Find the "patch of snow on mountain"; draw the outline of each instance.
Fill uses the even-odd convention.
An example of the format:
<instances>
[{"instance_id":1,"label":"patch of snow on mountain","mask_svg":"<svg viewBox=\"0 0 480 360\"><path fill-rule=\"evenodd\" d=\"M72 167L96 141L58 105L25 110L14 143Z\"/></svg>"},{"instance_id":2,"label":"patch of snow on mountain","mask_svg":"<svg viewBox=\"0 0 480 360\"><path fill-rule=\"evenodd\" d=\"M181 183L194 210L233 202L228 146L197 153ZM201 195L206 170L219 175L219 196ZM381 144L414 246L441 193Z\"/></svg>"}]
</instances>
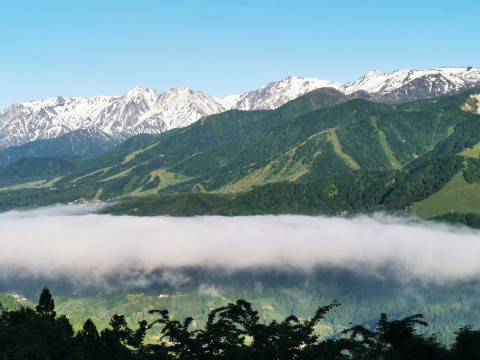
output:
<instances>
[{"instance_id":1,"label":"patch of snow on mountain","mask_svg":"<svg viewBox=\"0 0 480 360\"><path fill-rule=\"evenodd\" d=\"M230 95L226 97L222 99L223 98L218 98L214 97L214 100L222 106L225 110L229 110L235 108L236 104L238 103L242 96L243 95Z\"/></svg>"},{"instance_id":2,"label":"patch of snow on mountain","mask_svg":"<svg viewBox=\"0 0 480 360\"><path fill-rule=\"evenodd\" d=\"M241 95L240 96L237 102L232 108L243 110L266 110L278 108L287 102L295 99L311 91L321 88L330 87L338 90L342 88L342 84L325 80L321 80L313 78L306 78L291 76L287 78L276 82L270 83L255 91L251 91Z\"/></svg>"}]
</instances>

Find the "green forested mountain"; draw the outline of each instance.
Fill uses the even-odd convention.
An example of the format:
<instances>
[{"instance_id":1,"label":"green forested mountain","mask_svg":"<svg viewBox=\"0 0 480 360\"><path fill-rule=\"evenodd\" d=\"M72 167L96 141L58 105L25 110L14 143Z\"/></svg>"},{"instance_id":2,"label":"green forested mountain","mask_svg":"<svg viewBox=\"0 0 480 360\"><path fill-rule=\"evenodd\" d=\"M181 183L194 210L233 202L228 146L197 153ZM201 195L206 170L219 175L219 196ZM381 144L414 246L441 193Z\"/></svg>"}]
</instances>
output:
<instances>
[{"instance_id":1,"label":"green forested mountain","mask_svg":"<svg viewBox=\"0 0 480 360\"><path fill-rule=\"evenodd\" d=\"M252 214L275 213L342 214L361 211L410 209L424 217L434 217L454 211L461 213L480 213L480 209L461 203L438 206L452 190L460 188L470 198L480 195L477 186L480 168L476 163L480 153L480 118L478 112L478 90L474 89L461 94L401 104L382 104L363 99L351 99L334 90L322 88L271 111L230 111L204 118L189 127L157 135L143 135L132 138L111 152L91 157L31 158L20 160L0 170L0 205L2 209L37 204L71 201L81 197L92 200L115 199L125 201L108 211L143 215L164 214L184 215L195 214ZM431 212L433 206L440 210Z\"/></svg>"},{"instance_id":2,"label":"green forested mountain","mask_svg":"<svg viewBox=\"0 0 480 360\"><path fill-rule=\"evenodd\" d=\"M20 146L13 146L0 151L0 166L6 166L24 158L31 157L61 157L67 155L88 156L102 153L111 150L120 143L120 141L96 129L79 129L56 138L37 140L30 142Z\"/></svg>"},{"instance_id":3,"label":"green forested mountain","mask_svg":"<svg viewBox=\"0 0 480 360\"><path fill-rule=\"evenodd\" d=\"M422 163L416 168L408 172L400 170L356 170L323 177L315 181L305 182L276 182L257 187L247 192L230 194L189 193L139 198L112 206L103 211L118 214L157 215L165 214L177 216L212 215L294 214L310 214L339 215L351 212L402 209L438 191L455 174L463 169L463 157L457 156L437 158Z\"/></svg>"}]
</instances>

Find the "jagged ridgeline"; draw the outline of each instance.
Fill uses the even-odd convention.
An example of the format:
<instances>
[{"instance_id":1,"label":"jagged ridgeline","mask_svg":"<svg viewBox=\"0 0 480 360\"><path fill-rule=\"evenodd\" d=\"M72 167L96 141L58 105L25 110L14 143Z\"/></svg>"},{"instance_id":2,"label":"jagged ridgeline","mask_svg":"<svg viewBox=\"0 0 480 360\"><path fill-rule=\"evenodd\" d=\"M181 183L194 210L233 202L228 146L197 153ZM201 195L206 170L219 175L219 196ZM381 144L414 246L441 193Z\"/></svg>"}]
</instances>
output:
<instances>
[{"instance_id":1,"label":"jagged ridgeline","mask_svg":"<svg viewBox=\"0 0 480 360\"><path fill-rule=\"evenodd\" d=\"M462 214L480 214L478 181L480 169L476 161L480 154L480 118L478 105L480 90L474 89L460 94L399 104L374 103L367 92L348 95L332 89L318 89L290 102L275 110L249 111L233 110L203 118L190 126L156 135L141 135L131 138L111 151L90 157L26 158L17 161L0 171L0 203L3 210L18 206L28 206L71 201L83 198L90 200L121 200L120 204L105 210L109 212L145 215L164 214L173 215L295 213L335 215L362 211L407 209L427 218L455 212Z\"/></svg>"}]
</instances>

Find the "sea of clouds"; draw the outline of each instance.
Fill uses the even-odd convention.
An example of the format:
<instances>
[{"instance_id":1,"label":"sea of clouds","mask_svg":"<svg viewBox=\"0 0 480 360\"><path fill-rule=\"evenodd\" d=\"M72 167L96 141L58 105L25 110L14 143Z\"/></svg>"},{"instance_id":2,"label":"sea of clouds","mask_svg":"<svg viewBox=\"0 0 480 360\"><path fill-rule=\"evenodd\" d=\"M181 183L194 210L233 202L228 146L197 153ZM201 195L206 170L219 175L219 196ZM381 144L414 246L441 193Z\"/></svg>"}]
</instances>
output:
<instances>
[{"instance_id":1,"label":"sea of clouds","mask_svg":"<svg viewBox=\"0 0 480 360\"><path fill-rule=\"evenodd\" d=\"M166 283L188 282L177 269L193 267L233 272L248 269L273 269L309 272L322 267L349 269L354 271L381 274L384 269L394 267L403 279L431 282L449 282L480 279L480 232L469 228L422 221L413 218L397 217L380 214L350 218L336 218L301 216L194 217L188 218L160 217L141 217L98 215L91 213L95 208L83 205L57 206L27 211L11 211L0 215L0 279L39 277L53 279L66 276L76 282L95 283L113 275L136 284L149 284L149 274L162 269L170 269L160 273Z\"/></svg>"}]
</instances>

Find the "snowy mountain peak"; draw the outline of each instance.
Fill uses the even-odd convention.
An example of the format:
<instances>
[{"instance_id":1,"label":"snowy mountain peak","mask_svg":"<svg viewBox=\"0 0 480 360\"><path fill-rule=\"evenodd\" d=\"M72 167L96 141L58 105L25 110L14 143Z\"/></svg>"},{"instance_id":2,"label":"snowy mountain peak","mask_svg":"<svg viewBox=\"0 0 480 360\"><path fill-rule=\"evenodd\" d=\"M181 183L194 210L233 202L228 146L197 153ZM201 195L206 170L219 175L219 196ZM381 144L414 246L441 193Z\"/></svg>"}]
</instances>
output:
<instances>
[{"instance_id":1,"label":"snowy mountain peak","mask_svg":"<svg viewBox=\"0 0 480 360\"><path fill-rule=\"evenodd\" d=\"M141 86L137 86L123 95L123 97L124 97L129 100L134 99L145 98L154 99L154 98L159 96L160 94L155 90L145 88Z\"/></svg>"},{"instance_id":2,"label":"snowy mountain peak","mask_svg":"<svg viewBox=\"0 0 480 360\"><path fill-rule=\"evenodd\" d=\"M281 80L272 82L256 90L237 95L231 95L221 99L209 96L186 87L174 88L162 93L139 86L120 96L97 96L89 98L59 96L21 104L15 104L0 112L0 148L22 144L37 139L57 137L74 130L86 128L99 130L118 139L125 139L133 135L143 133L158 133L175 128L187 126L205 116L222 112L229 109L250 110L261 110L274 109L308 92L321 88L333 88L348 95L360 91L368 92L377 99L388 102L399 102L436 96L464 90L480 84L480 69L472 67L441 67L421 70L397 70L390 73L384 73L378 70L372 70L357 80L346 84L313 78L289 76Z\"/></svg>"},{"instance_id":3,"label":"snowy mountain peak","mask_svg":"<svg viewBox=\"0 0 480 360\"><path fill-rule=\"evenodd\" d=\"M141 86L138 86L130 90L125 93L125 96L129 96L131 97L138 96L149 91L149 90Z\"/></svg>"},{"instance_id":4,"label":"snowy mountain peak","mask_svg":"<svg viewBox=\"0 0 480 360\"><path fill-rule=\"evenodd\" d=\"M195 92L186 87L181 87L177 88L172 88L165 92L163 95L167 94L170 96L178 96L182 97L189 96L198 92Z\"/></svg>"},{"instance_id":5,"label":"snowy mountain peak","mask_svg":"<svg viewBox=\"0 0 480 360\"><path fill-rule=\"evenodd\" d=\"M168 91L170 91L180 93L192 93L194 92L187 87L180 87L178 88L173 88Z\"/></svg>"},{"instance_id":6,"label":"snowy mountain peak","mask_svg":"<svg viewBox=\"0 0 480 360\"><path fill-rule=\"evenodd\" d=\"M374 77L384 75L384 73L378 70L372 70L368 72L364 77Z\"/></svg>"},{"instance_id":7,"label":"snowy mountain peak","mask_svg":"<svg viewBox=\"0 0 480 360\"><path fill-rule=\"evenodd\" d=\"M288 76L288 77L284 79L279 81L280 82L286 82L291 83L302 82L305 78L294 76Z\"/></svg>"},{"instance_id":8,"label":"snowy mountain peak","mask_svg":"<svg viewBox=\"0 0 480 360\"><path fill-rule=\"evenodd\" d=\"M306 93L319 88L330 87L337 89L341 88L342 84L325 80L321 80L313 78L307 78L290 76L279 81L272 82L255 91L251 91L234 97L230 96L225 98L220 101L226 109L255 110L264 110L275 109L289 101L293 100Z\"/></svg>"}]
</instances>

